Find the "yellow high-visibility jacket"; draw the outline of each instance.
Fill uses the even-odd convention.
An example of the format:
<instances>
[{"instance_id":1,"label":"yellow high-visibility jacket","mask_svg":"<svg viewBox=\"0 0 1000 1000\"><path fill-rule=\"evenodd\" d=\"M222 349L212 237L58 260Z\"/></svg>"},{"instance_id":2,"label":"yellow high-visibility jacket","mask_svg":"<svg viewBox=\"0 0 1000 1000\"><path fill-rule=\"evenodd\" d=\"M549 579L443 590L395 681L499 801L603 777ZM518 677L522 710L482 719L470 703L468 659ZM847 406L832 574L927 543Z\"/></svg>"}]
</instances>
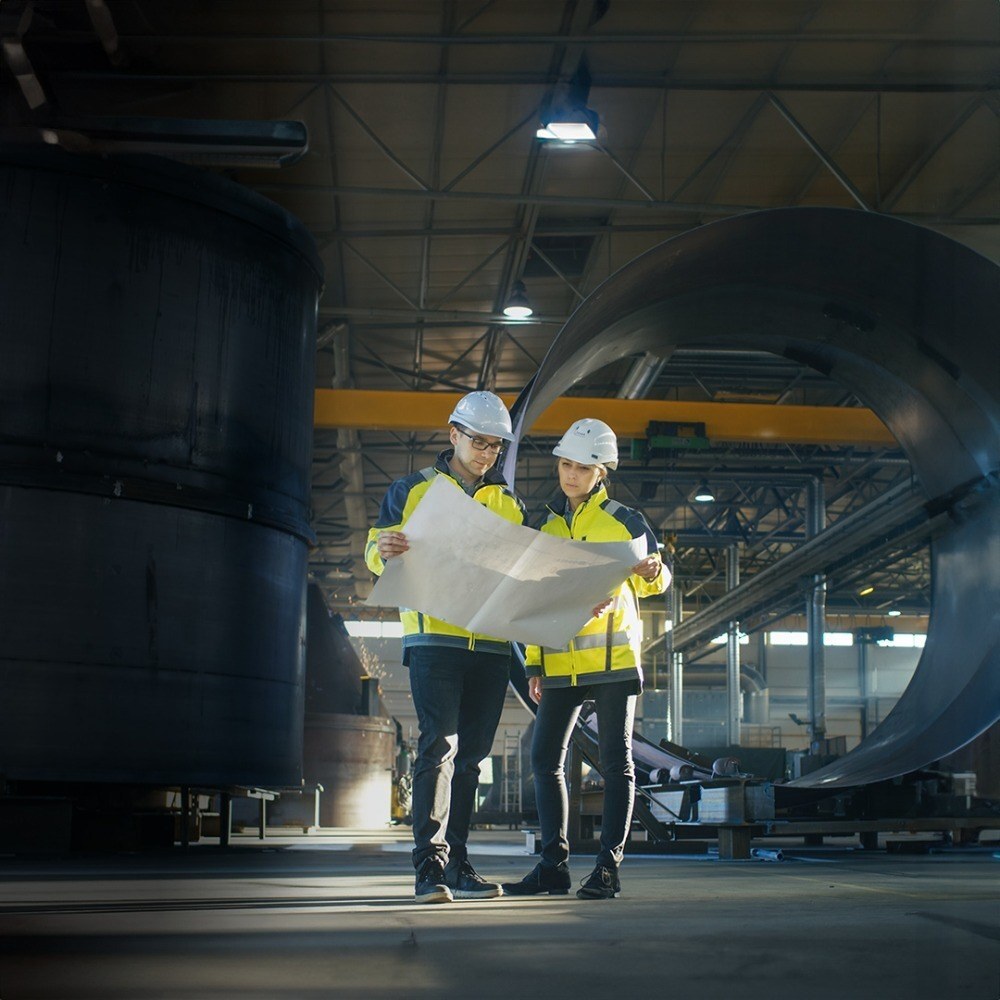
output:
<instances>
[{"instance_id":1,"label":"yellow high-visibility jacket","mask_svg":"<svg viewBox=\"0 0 1000 1000\"><path fill-rule=\"evenodd\" d=\"M378 552L377 538L384 531L403 531L405 524L435 478L442 475L459 489L465 489L451 471L448 463L454 452L450 449L440 453L434 465L393 482L383 499L376 524L369 531L365 552L366 564L373 573L381 575L385 564ZM408 649L418 645L440 645L506 655L510 654L510 643L506 640L478 634L417 611L400 608L400 616L403 627L403 663L408 663ZM500 473L491 468L477 485L468 491L472 498L503 518L516 524L524 522L524 505L508 486Z\"/></svg>"},{"instance_id":2,"label":"yellow high-visibility jacket","mask_svg":"<svg viewBox=\"0 0 1000 1000\"><path fill-rule=\"evenodd\" d=\"M638 601L642 597L664 593L669 583L669 574L661 564L660 571L653 580L648 581L634 574L623 583L610 607L597 618L591 618L565 649L527 645L525 659L527 676L544 676L546 686L565 686L642 678L640 645L641 637ZM658 549L654 533L642 513L610 499L605 488L600 485L569 517L551 508L541 531L556 536L591 542L625 541L643 537L647 538L647 554L656 554Z\"/></svg>"}]
</instances>

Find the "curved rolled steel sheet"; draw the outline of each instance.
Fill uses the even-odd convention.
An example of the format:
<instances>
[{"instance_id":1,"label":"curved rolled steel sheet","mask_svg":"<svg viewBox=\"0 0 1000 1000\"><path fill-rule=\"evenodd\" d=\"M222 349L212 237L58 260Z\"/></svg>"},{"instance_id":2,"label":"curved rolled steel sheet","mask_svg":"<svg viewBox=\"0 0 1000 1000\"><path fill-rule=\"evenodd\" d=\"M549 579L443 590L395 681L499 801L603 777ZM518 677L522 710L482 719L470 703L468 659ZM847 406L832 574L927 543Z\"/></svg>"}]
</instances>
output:
<instances>
[{"instance_id":1,"label":"curved rolled steel sheet","mask_svg":"<svg viewBox=\"0 0 1000 1000\"><path fill-rule=\"evenodd\" d=\"M535 377L515 405L515 432L519 438L552 401L585 375L626 354L650 351L664 356L681 344L769 350L824 372L855 392L886 424L910 460L931 509L951 512L951 528L932 542L933 608L927 644L910 685L885 721L853 752L796 783L805 786L853 785L893 777L928 764L964 745L1000 718L1000 371L996 361L996 325L1000 310L1000 269L988 259L930 230L881 215L839 209L783 209L735 217L694 230L654 248L611 277L582 304L560 332ZM514 480L517 444L509 449L504 471Z\"/></svg>"},{"instance_id":2,"label":"curved rolled steel sheet","mask_svg":"<svg viewBox=\"0 0 1000 1000\"><path fill-rule=\"evenodd\" d=\"M9 779L203 785L291 785L301 778L304 616L310 478L315 316L321 273L311 236L280 207L220 178L152 157L111 160L71 156L54 149L6 149L0 153L0 512L0 768Z\"/></svg>"}]
</instances>

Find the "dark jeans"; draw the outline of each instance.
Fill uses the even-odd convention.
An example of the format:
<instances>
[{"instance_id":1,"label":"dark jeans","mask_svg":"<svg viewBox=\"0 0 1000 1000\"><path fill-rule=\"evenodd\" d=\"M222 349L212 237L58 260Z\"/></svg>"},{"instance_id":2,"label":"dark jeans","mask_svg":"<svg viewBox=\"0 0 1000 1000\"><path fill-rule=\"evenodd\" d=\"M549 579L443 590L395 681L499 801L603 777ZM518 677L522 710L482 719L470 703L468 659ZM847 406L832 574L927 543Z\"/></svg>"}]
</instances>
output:
<instances>
[{"instance_id":1,"label":"dark jeans","mask_svg":"<svg viewBox=\"0 0 1000 1000\"><path fill-rule=\"evenodd\" d=\"M596 707L601 771L604 782L604 801L598 863L615 868L620 864L631 821L635 783L631 744L638 685L634 680L573 687L544 688L536 717L531 750L536 799L542 843L541 863L554 866L569 860L569 845L567 837L568 797L564 766L569 742L583 702L592 699Z\"/></svg>"},{"instance_id":2,"label":"dark jeans","mask_svg":"<svg viewBox=\"0 0 1000 1000\"><path fill-rule=\"evenodd\" d=\"M467 858L467 839L477 791L481 761L489 755L501 714L509 678L509 656L438 646L418 646L407 651L411 690L421 732L413 774L412 803L414 848L412 857L416 869L429 857L435 856L443 863Z\"/></svg>"}]
</instances>

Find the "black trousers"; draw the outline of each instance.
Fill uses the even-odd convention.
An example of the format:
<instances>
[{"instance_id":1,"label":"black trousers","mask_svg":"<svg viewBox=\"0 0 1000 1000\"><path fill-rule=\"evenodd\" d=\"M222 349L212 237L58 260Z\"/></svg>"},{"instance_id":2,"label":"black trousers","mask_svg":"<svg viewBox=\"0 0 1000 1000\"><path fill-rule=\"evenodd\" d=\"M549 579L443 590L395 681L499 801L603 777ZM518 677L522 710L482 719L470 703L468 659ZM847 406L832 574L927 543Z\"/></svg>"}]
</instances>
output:
<instances>
[{"instance_id":1,"label":"black trousers","mask_svg":"<svg viewBox=\"0 0 1000 1000\"><path fill-rule=\"evenodd\" d=\"M537 713L531 750L536 799L542 843L541 863L553 866L568 860L568 796L564 766L573 728L585 700L594 700L597 716L599 749L605 788L598 863L613 867L620 865L631 822L636 774L630 749L639 682L631 680L572 687L544 687Z\"/></svg>"},{"instance_id":2,"label":"black trousers","mask_svg":"<svg viewBox=\"0 0 1000 1000\"><path fill-rule=\"evenodd\" d=\"M443 646L418 646L407 651L411 690L420 730L412 787L413 863L418 869L428 857L435 856L443 863L466 858L470 821L474 809L482 759L489 755L503 707L509 676L509 656Z\"/></svg>"}]
</instances>

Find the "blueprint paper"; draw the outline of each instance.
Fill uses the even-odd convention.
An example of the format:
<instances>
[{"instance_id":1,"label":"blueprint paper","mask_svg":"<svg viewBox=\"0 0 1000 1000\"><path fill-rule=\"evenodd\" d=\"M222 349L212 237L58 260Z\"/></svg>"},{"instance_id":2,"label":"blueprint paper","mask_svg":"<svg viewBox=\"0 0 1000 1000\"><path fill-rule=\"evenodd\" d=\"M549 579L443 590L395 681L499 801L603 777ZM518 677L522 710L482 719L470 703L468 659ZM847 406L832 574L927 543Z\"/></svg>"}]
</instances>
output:
<instances>
[{"instance_id":1,"label":"blueprint paper","mask_svg":"<svg viewBox=\"0 0 1000 1000\"><path fill-rule=\"evenodd\" d=\"M646 555L644 538L628 542L588 543L558 538L512 523L495 514L471 498L447 478L438 475L402 529L411 547L403 555L389 559L366 604L413 609L487 636L557 648L564 648L590 617L590 610L618 589L634 565Z\"/></svg>"}]
</instances>

